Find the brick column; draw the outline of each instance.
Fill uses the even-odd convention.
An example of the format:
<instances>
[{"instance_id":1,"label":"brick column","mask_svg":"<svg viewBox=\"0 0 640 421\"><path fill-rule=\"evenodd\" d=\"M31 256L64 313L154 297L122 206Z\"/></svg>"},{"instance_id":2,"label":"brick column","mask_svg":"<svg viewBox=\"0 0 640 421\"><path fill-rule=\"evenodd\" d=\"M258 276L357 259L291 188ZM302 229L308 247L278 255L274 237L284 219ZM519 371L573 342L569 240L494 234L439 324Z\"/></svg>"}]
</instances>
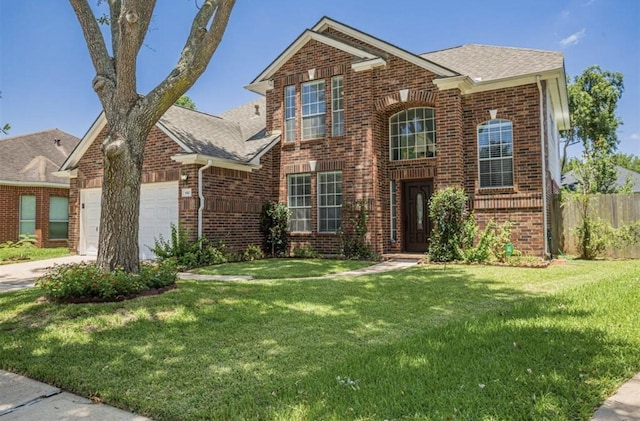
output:
<instances>
[{"instance_id":1,"label":"brick column","mask_svg":"<svg viewBox=\"0 0 640 421\"><path fill-rule=\"evenodd\" d=\"M436 140L437 150L437 175L435 188L439 189L455 185L464 187L464 152L462 122L462 104L460 91L456 88L439 92L436 110L436 132L437 136Z\"/></svg>"}]
</instances>

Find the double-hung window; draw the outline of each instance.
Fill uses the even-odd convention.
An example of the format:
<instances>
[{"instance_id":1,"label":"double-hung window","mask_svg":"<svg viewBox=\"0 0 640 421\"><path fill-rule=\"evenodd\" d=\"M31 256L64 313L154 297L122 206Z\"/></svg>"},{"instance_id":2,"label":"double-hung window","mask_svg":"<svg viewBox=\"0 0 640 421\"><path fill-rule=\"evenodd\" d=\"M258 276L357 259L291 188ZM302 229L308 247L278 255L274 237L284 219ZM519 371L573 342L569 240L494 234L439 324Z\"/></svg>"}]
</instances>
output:
<instances>
[{"instance_id":1,"label":"double-hung window","mask_svg":"<svg viewBox=\"0 0 640 421\"><path fill-rule=\"evenodd\" d=\"M21 195L20 198L20 210L19 233L21 235L27 235L31 236L35 235L36 221L36 195Z\"/></svg>"},{"instance_id":2,"label":"double-hung window","mask_svg":"<svg viewBox=\"0 0 640 421\"><path fill-rule=\"evenodd\" d=\"M49 213L49 240L64 240L68 238L68 197L58 197L50 196Z\"/></svg>"},{"instance_id":3,"label":"double-hung window","mask_svg":"<svg viewBox=\"0 0 640 421\"><path fill-rule=\"evenodd\" d=\"M334 172L324 172L318 173L318 232L337 232L341 226L342 216L342 172L336 171Z\"/></svg>"},{"instance_id":4,"label":"double-hung window","mask_svg":"<svg viewBox=\"0 0 640 421\"><path fill-rule=\"evenodd\" d=\"M325 136L325 114L326 110L325 95L325 84L324 80L318 80L301 84L301 99L302 121L302 140L322 138Z\"/></svg>"},{"instance_id":5,"label":"double-hung window","mask_svg":"<svg viewBox=\"0 0 640 421\"><path fill-rule=\"evenodd\" d=\"M290 232L311 232L311 178L310 174L292 174L288 176L288 206L291 212L290 219Z\"/></svg>"},{"instance_id":6,"label":"double-hung window","mask_svg":"<svg viewBox=\"0 0 640 421\"><path fill-rule=\"evenodd\" d=\"M285 142L290 142L295 141L296 123L296 90L294 85L290 85L285 87L284 103L285 113L285 137L284 135Z\"/></svg>"},{"instance_id":7,"label":"double-hung window","mask_svg":"<svg viewBox=\"0 0 640 421\"><path fill-rule=\"evenodd\" d=\"M331 97L332 111L332 136L342 136L344 133L344 114L343 91L343 76L336 76L331 79Z\"/></svg>"},{"instance_id":8,"label":"double-hung window","mask_svg":"<svg viewBox=\"0 0 640 421\"><path fill-rule=\"evenodd\" d=\"M499 119L495 119L484 122L478 126L478 146L479 168L480 188L500 187L508 187L513 186L513 145L512 124L509 120Z\"/></svg>"}]
</instances>

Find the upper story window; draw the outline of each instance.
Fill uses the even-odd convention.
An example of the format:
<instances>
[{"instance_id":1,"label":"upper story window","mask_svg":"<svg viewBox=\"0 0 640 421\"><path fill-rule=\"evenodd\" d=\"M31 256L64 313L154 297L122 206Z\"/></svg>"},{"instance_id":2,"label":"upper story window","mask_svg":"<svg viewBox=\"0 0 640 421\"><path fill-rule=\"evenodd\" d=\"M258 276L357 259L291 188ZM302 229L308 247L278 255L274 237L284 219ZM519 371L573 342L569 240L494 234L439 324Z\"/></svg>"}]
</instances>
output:
<instances>
[{"instance_id":1,"label":"upper story window","mask_svg":"<svg viewBox=\"0 0 640 421\"><path fill-rule=\"evenodd\" d=\"M403 160L435 157L436 149L436 138L435 113L433 108L422 107L404 110L390 117L390 161Z\"/></svg>"},{"instance_id":2,"label":"upper story window","mask_svg":"<svg viewBox=\"0 0 640 421\"><path fill-rule=\"evenodd\" d=\"M296 90L294 85L290 85L285 87L284 94L284 107L285 111L284 115L285 121L285 129L284 138L286 142L295 141L296 123Z\"/></svg>"},{"instance_id":3,"label":"upper story window","mask_svg":"<svg viewBox=\"0 0 640 421\"><path fill-rule=\"evenodd\" d=\"M302 140L322 138L325 136L325 114L326 110L325 93L325 84L324 80L318 80L301 84Z\"/></svg>"},{"instance_id":4,"label":"upper story window","mask_svg":"<svg viewBox=\"0 0 640 421\"><path fill-rule=\"evenodd\" d=\"M332 136L342 136L344 133L344 115L343 92L343 76L336 76L331 79L332 123Z\"/></svg>"},{"instance_id":5,"label":"upper story window","mask_svg":"<svg viewBox=\"0 0 640 421\"><path fill-rule=\"evenodd\" d=\"M495 119L484 122L478 126L478 146L479 168L480 188L500 187L508 187L513 186L513 148L512 125L511 121L503 119Z\"/></svg>"}]
</instances>

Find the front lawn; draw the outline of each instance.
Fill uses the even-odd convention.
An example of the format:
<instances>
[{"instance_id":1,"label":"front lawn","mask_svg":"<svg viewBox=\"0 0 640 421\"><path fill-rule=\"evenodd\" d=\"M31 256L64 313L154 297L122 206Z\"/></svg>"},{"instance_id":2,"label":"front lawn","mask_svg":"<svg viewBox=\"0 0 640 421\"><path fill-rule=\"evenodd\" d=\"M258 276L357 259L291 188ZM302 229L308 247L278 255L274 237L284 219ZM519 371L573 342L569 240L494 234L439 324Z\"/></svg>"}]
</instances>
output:
<instances>
[{"instance_id":1,"label":"front lawn","mask_svg":"<svg viewBox=\"0 0 640 421\"><path fill-rule=\"evenodd\" d=\"M66 256L70 254L68 248L42 248L32 247L28 248L22 247L0 247L0 265L15 263L26 261L40 260Z\"/></svg>"},{"instance_id":2,"label":"front lawn","mask_svg":"<svg viewBox=\"0 0 640 421\"><path fill-rule=\"evenodd\" d=\"M189 419L357 419L361 420L404 419L588 419L597 406L640 368L640 323L637 306L640 301L640 261L578 262L543 269L473 266L420 266L405 270L359 277L297 281L204 282L181 281L178 288L163 295L110 304L62 305L36 302L40 294L36 289L0 294L0 367L160 420Z\"/></svg>"},{"instance_id":3,"label":"front lawn","mask_svg":"<svg viewBox=\"0 0 640 421\"><path fill-rule=\"evenodd\" d=\"M359 269L373 264L372 262L364 261L339 260L321 259L298 259L280 258L278 259L265 259L248 262L229 263L201 268L193 270L193 273L211 275L246 275L251 276L255 279L276 279L295 278L316 277Z\"/></svg>"}]
</instances>

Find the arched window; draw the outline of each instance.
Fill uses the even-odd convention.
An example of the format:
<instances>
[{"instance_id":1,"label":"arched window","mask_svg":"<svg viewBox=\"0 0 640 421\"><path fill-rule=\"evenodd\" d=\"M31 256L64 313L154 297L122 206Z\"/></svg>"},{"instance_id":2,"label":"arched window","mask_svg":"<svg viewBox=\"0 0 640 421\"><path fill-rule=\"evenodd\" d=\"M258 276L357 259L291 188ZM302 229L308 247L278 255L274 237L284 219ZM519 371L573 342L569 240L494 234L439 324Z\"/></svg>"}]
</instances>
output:
<instances>
[{"instance_id":1,"label":"arched window","mask_svg":"<svg viewBox=\"0 0 640 421\"><path fill-rule=\"evenodd\" d=\"M390 160L394 161L399 160L426 158L435 157L436 145L435 113L433 108L428 108L413 108L405 110L391 116L389 132L390 136Z\"/></svg>"},{"instance_id":2,"label":"arched window","mask_svg":"<svg viewBox=\"0 0 640 421\"><path fill-rule=\"evenodd\" d=\"M485 122L478 125L478 148L479 170L480 187L484 188L513 186L514 182L513 177L513 146L512 125L511 121L503 119L494 119Z\"/></svg>"}]
</instances>

